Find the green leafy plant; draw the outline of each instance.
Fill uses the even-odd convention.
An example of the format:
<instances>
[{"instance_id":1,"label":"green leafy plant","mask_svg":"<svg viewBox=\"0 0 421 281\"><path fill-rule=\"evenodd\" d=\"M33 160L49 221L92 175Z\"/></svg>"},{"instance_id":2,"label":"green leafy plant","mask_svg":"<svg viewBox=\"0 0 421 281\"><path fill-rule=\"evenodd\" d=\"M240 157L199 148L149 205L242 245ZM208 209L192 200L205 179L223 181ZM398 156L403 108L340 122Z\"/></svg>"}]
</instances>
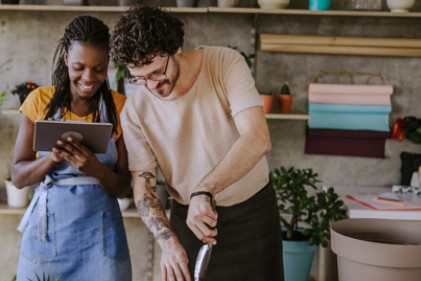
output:
<instances>
[{"instance_id":1,"label":"green leafy plant","mask_svg":"<svg viewBox=\"0 0 421 281\"><path fill-rule=\"evenodd\" d=\"M117 85L123 79L124 81L124 78L129 78L133 77L130 73L126 65L119 64L116 62L114 62L114 65L117 70L116 75L116 81Z\"/></svg>"},{"instance_id":2,"label":"green leafy plant","mask_svg":"<svg viewBox=\"0 0 421 281\"><path fill-rule=\"evenodd\" d=\"M313 194L308 193L312 189L317 191L318 174L314 173L312 169L296 169L292 167L288 169L282 167L279 169L272 169L270 176L278 201L278 208L280 212L282 225L286 227L286 234L284 239L289 240L301 240L308 239L309 245L321 245L326 248L330 239L330 222L344 218L347 214L342 202L332 186L326 191L320 191ZM299 227L299 222L303 225Z\"/></svg>"},{"instance_id":3,"label":"green leafy plant","mask_svg":"<svg viewBox=\"0 0 421 281\"><path fill-rule=\"evenodd\" d=\"M1 93L0 91L0 109L3 103L5 92L6 91L2 91Z\"/></svg>"},{"instance_id":4,"label":"green leafy plant","mask_svg":"<svg viewBox=\"0 0 421 281\"><path fill-rule=\"evenodd\" d=\"M249 68L251 68L252 64L252 59L256 58L255 57L255 54L247 54L243 52L238 50L238 47L229 45L226 46L232 49L237 50L244 58Z\"/></svg>"},{"instance_id":5,"label":"green leafy plant","mask_svg":"<svg viewBox=\"0 0 421 281\"><path fill-rule=\"evenodd\" d=\"M265 91L260 94L264 95L272 95L272 91L268 90L269 91Z\"/></svg>"},{"instance_id":6,"label":"green leafy plant","mask_svg":"<svg viewBox=\"0 0 421 281\"><path fill-rule=\"evenodd\" d=\"M37 273L36 275L36 279L37 277L36 281L59 281L61 279L61 275L53 279L52 278L51 280L49 275L46 276L43 272L42 279L40 277Z\"/></svg>"},{"instance_id":7,"label":"green leafy plant","mask_svg":"<svg viewBox=\"0 0 421 281\"><path fill-rule=\"evenodd\" d=\"M281 88L280 94L283 95L290 95L290 91L289 87L287 83L284 83Z\"/></svg>"},{"instance_id":8,"label":"green leafy plant","mask_svg":"<svg viewBox=\"0 0 421 281\"><path fill-rule=\"evenodd\" d=\"M37 84L32 82L31 80L28 80L24 82L15 86L15 88L10 92L13 94L14 94L18 95L21 103L22 104L30 92L37 88L38 86Z\"/></svg>"}]
</instances>

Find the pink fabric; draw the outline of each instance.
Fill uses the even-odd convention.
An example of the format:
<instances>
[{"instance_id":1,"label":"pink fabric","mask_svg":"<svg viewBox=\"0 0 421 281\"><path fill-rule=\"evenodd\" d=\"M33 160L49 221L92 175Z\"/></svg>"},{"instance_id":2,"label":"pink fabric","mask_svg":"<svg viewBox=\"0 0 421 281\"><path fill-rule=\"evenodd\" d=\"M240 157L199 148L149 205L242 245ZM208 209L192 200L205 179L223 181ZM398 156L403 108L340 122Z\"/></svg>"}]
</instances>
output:
<instances>
[{"instance_id":1,"label":"pink fabric","mask_svg":"<svg viewBox=\"0 0 421 281\"><path fill-rule=\"evenodd\" d=\"M308 88L309 102L315 103L336 104L359 105L391 105L391 96L393 92L393 85L365 85L343 84L328 84L310 83Z\"/></svg>"}]
</instances>

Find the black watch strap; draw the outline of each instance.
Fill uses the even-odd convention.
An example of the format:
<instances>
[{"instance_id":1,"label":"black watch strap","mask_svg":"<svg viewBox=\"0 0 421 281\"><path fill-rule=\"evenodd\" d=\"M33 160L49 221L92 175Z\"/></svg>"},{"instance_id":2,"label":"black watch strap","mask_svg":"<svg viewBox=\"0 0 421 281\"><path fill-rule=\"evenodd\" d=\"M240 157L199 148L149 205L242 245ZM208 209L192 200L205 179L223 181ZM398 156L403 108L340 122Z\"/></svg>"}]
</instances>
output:
<instances>
[{"instance_id":1,"label":"black watch strap","mask_svg":"<svg viewBox=\"0 0 421 281\"><path fill-rule=\"evenodd\" d=\"M212 199L213 197L212 193L205 191L199 191L191 193L190 198L190 199L196 196L203 195L205 195Z\"/></svg>"}]
</instances>

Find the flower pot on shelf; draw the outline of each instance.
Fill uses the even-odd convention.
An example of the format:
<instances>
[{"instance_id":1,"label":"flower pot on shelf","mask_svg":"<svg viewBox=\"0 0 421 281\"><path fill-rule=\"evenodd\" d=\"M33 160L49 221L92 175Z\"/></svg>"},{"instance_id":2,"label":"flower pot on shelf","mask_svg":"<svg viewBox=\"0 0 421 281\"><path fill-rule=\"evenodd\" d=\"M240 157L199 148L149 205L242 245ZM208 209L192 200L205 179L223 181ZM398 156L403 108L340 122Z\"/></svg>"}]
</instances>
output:
<instances>
[{"instance_id":1,"label":"flower pot on shelf","mask_svg":"<svg viewBox=\"0 0 421 281\"><path fill-rule=\"evenodd\" d=\"M222 8L233 7L237 7L239 4L239 0L217 0L218 7Z\"/></svg>"},{"instance_id":2,"label":"flower pot on shelf","mask_svg":"<svg viewBox=\"0 0 421 281\"><path fill-rule=\"evenodd\" d=\"M309 10L330 10L331 2L330 0L310 0L309 3Z\"/></svg>"},{"instance_id":3,"label":"flower pot on shelf","mask_svg":"<svg viewBox=\"0 0 421 281\"><path fill-rule=\"evenodd\" d=\"M290 2L290 0L258 0L258 5L259 3L260 8L265 9L283 9L287 7Z\"/></svg>"},{"instance_id":4,"label":"flower pot on shelf","mask_svg":"<svg viewBox=\"0 0 421 281\"><path fill-rule=\"evenodd\" d=\"M383 219L347 219L331 223L331 239L333 252L337 254L339 280L343 281L364 280L371 280L394 281L398 280L413 281L420 280L421 272L421 224L412 222Z\"/></svg>"},{"instance_id":5,"label":"flower pot on shelf","mask_svg":"<svg viewBox=\"0 0 421 281\"><path fill-rule=\"evenodd\" d=\"M409 8L410 9L414 6L415 2L415 0L387 0L386 2L388 7L391 11L393 13L405 13L409 12Z\"/></svg>"},{"instance_id":6,"label":"flower pot on shelf","mask_svg":"<svg viewBox=\"0 0 421 281\"><path fill-rule=\"evenodd\" d=\"M177 3L177 7L197 7L198 5L198 0L177 0L176 3Z\"/></svg>"},{"instance_id":7,"label":"flower pot on shelf","mask_svg":"<svg viewBox=\"0 0 421 281\"><path fill-rule=\"evenodd\" d=\"M289 241L283 240L283 253L284 269L285 281L307 281L310 273L315 251L319 248L315 245L309 245L308 240L302 241Z\"/></svg>"},{"instance_id":8,"label":"flower pot on shelf","mask_svg":"<svg viewBox=\"0 0 421 281\"><path fill-rule=\"evenodd\" d=\"M278 95L278 96L280 112L283 113L289 113L292 105L293 97L292 95L287 95L282 94Z\"/></svg>"},{"instance_id":9,"label":"flower pot on shelf","mask_svg":"<svg viewBox=\"0 0 421 281\"><path fill-rule=\"evenodd\" d=\"M270 113L272 108L274 96L269 92L259 95L262 97L264 103L263 108L263 110L265 114Z\"/></svg>"},{"instance_id":10,"label":"flower pot on shelf","mask_svg":"<svg viewBox=\"0 0 421 281\"><path fill-rule=\"evenodd\" d=\"M29 192L30 188L29 186L19 189L16 187L14 185L10 180L5 180L6 189L8 206L14 208L22 208L26 206L28 204L29 200Z\"/></svg>"}]
</instances>

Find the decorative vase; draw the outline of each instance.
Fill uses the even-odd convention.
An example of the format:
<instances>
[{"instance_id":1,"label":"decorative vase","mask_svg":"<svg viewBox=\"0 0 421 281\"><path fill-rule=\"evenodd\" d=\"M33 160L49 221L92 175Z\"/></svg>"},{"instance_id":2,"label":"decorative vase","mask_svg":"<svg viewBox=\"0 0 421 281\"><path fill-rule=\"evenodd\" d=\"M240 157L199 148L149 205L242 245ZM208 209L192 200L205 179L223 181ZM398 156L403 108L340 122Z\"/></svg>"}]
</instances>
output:
<instances>
[{"instance_id":1,"label":"decorative vase","mask_svg":"<svg viewBox=\"0 0 421 281\"><path fill-rule=\"evenodd\" d=\"M266 114L271 112L274 96L272 95L265 95L261 94L260 96L262 97L264 103L263 108L264 113Z\"/></svg>"},{"instance_id":2,"label":"decorative vase","mask_svg":"<svg viewBox=\"0 0 421 281\"><path fill-rule=\"evenodd\" d=\"M419 281L421 274L421 224L412 222L384 219L346 219L333 222L331 226L331 244L333 252L337 254L339 280L343 281L366 280L371 280L394 281L398 280L413 281Z\"/></svg>"},{"instance_id":3,"label":"decorative vase","mask_svg":"<svg viewBox=\"0 0 421 281\"><path fill-rule=\"evenodd\" d=\"M315 251L317 250L318 246L308 244L308 241L289 241L283 240L283 253L284 269L285 281L307 281L310 273Z\"/></svg>"},{"instance_id":4,"label":"decorative vase","mask_svg":"<svg viewBox=\"0 0 421 281\"><path fill-rule=\"evenodd\" d=\"M409 8L410 9L414 6L415 2L415 0L387 0L386 2L388 7L391 11L393 13L405 13L409 12Z\"/></svg>"},{"instance_id":5,"label":"decorative vase","mask_svg":"<svg viewBox=\"0 0 421 281\"><path fill-rule=\"evenodd\" d=\"M224 8L231 7L237 7L239 4L239 0L217 0L218 7Z\"/></svg>"},{"instance_id":6,"label":"decorative vase","mask_svg":"<svg viewBox=\"0 0 421 281\"><path fill-rule=\"evenodd\" d=\"M30 187L24 187L20 189L14 186L14 185L10 180L6 180L5 183L6 186L7 200L9 207L16 208L22 208L26 206L28 204L29 200L29 191Z\"/></svg>"},{"instance_id":7,"label":"decorative vase","mask_svg":"<svg viewBox=\"0 0 421 281\"><path fill-rule=\"evenodd\" d=\"M330 10L331 1L329 0L310 0L309 3L309 10Z\"/></svg>"},{"instance_id":8,"label":"decorative vase","mask_svg":"<svg viewBox=\"0 0 421 281\"><path fill-rule=\"evenodd\" d=\"M260 8L265 9L283 9L287 7L289 5L290 1L291 0L258 0L258 5L259 3Z\"/></svg>"},{"instance_id":9,"label":"decorative vase","mask_svg":"<svg viewBox=\"0 0 421 281\"><path fill-rule=\"evenodd\" d=\"M290 111L293 99L293 96L291 95L285 95L281 94L279 95L278 96L279 104L279 108L281 113L289 113Z\"/></svg>"},{"instance_id":10,"label":"decorative vase","mask_svg":"<svg viewBox=\"0 0 421 281\"><path fill-rule=\"evenodd\" d=\"M177 3L177 7L197 7L198 5L198 0L177 0L176 3Z\"/></svg>"},{"instance_id":11,"label":"decorative vase","mask_svg":"<svg viewBox=\"0 0 421 281\"><path fill-rule=\"evenodd\" d=\"M128 209L131 204L133 201L133 199L129 198L117 198L118 203L121 211Z\"/></svg>"}]
</instances>

